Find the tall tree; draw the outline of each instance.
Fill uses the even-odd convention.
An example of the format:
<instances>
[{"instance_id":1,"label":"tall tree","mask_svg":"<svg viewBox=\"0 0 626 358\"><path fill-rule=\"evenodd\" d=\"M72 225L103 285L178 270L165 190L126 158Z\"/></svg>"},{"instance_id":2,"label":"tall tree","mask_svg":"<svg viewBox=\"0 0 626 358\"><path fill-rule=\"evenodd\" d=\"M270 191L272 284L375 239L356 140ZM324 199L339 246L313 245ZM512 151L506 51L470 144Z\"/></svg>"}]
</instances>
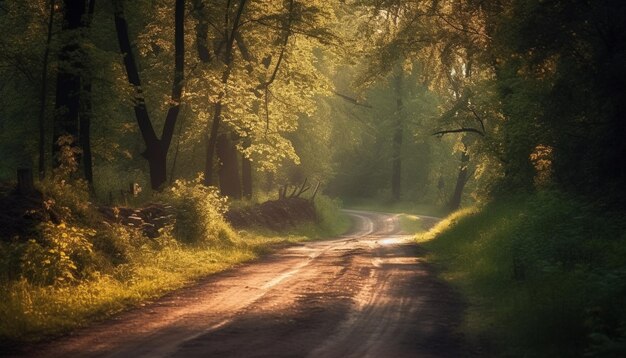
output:
<instances>
[{"instance_id":1,"label":"tall tree","mask_svg":"<svg viewBox=\"0 0 626 358\"><path fill-rule=\"evenodd\" d=\"M53 131L53 154L55 155L59 152L60 148L57 144L59 138L64 135L71 135L76 141L79 137L80 97L82 89L81 84L81 74L85 65L85 54L81 47L81 34L80 29L84 26L83 17L87 10L87 0L63 0L63 22L62 26L63 44L59 54L59 68L57 76L55 111Z\"/></svg>"},{"instance_id":2,"label":"tall tree","mask_svg":"<svg viewBox=\"0 0 626 358\"><path fill-rule=\"evenodd\" d=\"M49 0L49 14L47 32L41 72L41 87L39 99L40 100L38 118L39 139L38 148L38 168L39 178L43 179L45 176L46 165L45 160L45 124L47 100L48 74L49 60L54 20L54 15L56 3L56 0Z\"/></svg>"},{"instance_id":3,"label":"tall tree","mask_svg":"<svg viewBox=\"0 0 626 358\"><path fill-rule=\"evenodd\" d=\"M150 182L153 190L159 190L167 179L167 156L180 109L184 77L184 34L185 0L176 0L174 17L175 29L174 41L175 53L175 65L171 96L171 103L167 112L161 136L157 136L148 112L141 86L141 82L136 60L132 50L127 21L124 14L123 0L114 0L114 14L116 31L120 50L124 57L124 64L128 80L135 90L135 99L134 110L138 125L146 148L143 155L148 162L150 174Z\"/></svg>"},{"instance_id":4,"label":"tall tree","mask_svg":"<svg viewBox=\"0 0 626 358\"><path fill-rule=\"evenodd\" d=\"M81 90L79 114L79 142L82 151L83 173L85 178L89 183L93 183L93 168L92 159L91 136L91 123L93 115L92 96L92 83L91 64L86 64L83 69L81 77ZM86 14L83 19L84 27L89 29L93 18L96 0L87 0L87 7ZM90 61L85 53L85 63Z\"/></svg>"},{"instance_id":5,"label":"tall tree","mask_svg":"<svg viewBox=\"0 0 626 358\"><path fill-rule=\"evenodd\" d=\"M205 168L205 185L212 185L213 181L214 161L215 151L220 131L224 107L223 101L225 94L225 90L231 75L234 58L233 54L236 34L239 29L242 16L246 6L247 0L240 0L237 4L235 11L234 19L231 19L231 2L228 0L225 16L222 41L217 51L220 59L225 66L221 76L221 83L223 87L219 94L214 110L210 128L208 134ZM241 184L238 182L233 184L225 185L221 193L228 196L241 197ZM234 178L239 176L232 171L238 170L237 165L229 162L225 167L220 168L225 171L230 170L232 173L224 173L222 178ZM229 147L233 145L228 137L222 137L222 146ZM237 160L237 156L229 156L223 160ZM233 188L233 191L226 190L226 188Z\"/></svg>"}]
</instances>

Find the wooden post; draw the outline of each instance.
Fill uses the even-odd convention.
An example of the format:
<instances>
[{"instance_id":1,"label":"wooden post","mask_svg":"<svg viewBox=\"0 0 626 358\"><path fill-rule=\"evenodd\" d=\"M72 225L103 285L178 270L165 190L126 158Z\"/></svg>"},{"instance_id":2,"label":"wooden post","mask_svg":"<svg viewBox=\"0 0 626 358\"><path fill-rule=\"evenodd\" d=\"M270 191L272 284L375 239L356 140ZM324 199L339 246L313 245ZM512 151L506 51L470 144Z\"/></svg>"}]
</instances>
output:
<instances>
[{"instance_id":1,"label":"wooden post","mask_svg":"<svg viewBox=\"0 0 626 358\"><path fill-rule=\"evenodd\" d=\"M17 190L19 194L24 195L28 195L34 193L35 191L33 179L33 174L32 169L28 168L21 168L17 170Z\"/></svg>"}]
</instances>

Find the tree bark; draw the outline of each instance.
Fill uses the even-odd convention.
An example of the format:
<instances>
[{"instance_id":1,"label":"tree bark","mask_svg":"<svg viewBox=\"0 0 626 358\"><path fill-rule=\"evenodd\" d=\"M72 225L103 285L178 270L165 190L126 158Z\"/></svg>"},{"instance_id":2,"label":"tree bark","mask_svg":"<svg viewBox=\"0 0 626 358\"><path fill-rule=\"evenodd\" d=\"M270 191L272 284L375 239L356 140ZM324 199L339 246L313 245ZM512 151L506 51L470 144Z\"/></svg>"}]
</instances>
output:
<instances>
[{"instance_id":1,"label":"tree bark","mask_svg":"<svg viewBox=\"0 0 626 358\"><path fill-rule=\"evenodd\" d=\"M215 106L214 114L208 135L206 160L205 164L204 183L208 186L213 184L213 177L215 149L220 132L221 116L223 108L222 100L225 94L221 92ZM240 0L236 15L231 28L229 28L229 18L227 14L226 18L225 29L226 37L226 46L223 60L226 66L222 76L222 83L225 88L228 83L233 63L233 48L236 35L247 0ZM227 158L221 158L223 162Z\"/></svg>"},{"instance_id":2,"label":"tree bark","mask_svg":"<svg viewBox=\"0 0 626 358\"><path fill-rule=\"evenodd\" d=\"M193 0L193 14L197 21L195 30L196 34L196 47L199 59L204 63L208 63L211 61L211 57L208 44L208 38L209 24L207 19L208 15L206 8L202 0Z\"/></svg>"},{"instance_id":3,"label":"tree bark","mask_svg":"<svg viewBox=\"0 0 626 358\"><path fill-rule=\"evenodd\" d=\"M47 95L46 95L48 84L48 68L50 49L54 19L54 9L56 4L56 0L50 0L49 5L49 15L47 33L46 46L44 52L41 79L42 79L40 93L40 105L38 119L39 134L38 153L38 169L39 179L41 180L45 178L45 172L46 168L45 161L45 113L47 102Z\"/></svg>"},{"instance_id":4,"label":"tree bark","mask_svg":"<svg viewBox=\"0 0 626 358\"><path fill-rule=\"evenodd\" d=\"M144 97L141 88L141 81L130 41L127 22L123 11L122 0L115 0L115 24L119 47L124 57L124 64L129 83L135 88L135 101L134 110L137 121L146 149L143 156L148 160L151 186L153 190L159 190L167 180L167 155L173 135L180 108L184 77L184 20L185 0L176 0L175 5L175 67L171 98L172 102L166 116L161 138L157 137L148 113Z\"/></svg>"},{"instance_id":5,"label":"tree bark","mask_svg":"<svg viewBox=\"0 0 626 358\"><path fill-rule=\"evenodd\" d=\"M92 156L90 136L90 131L92 116L92 85L90 69L84 71L84 75L82 78L82 92L80 101L79 126L79 141L82 151L83 171L85 179L91 184L93 183L93 171ZM86 27L90 27L95 7L95 0L88 0L87 11L87 16L84 25Z\"/></svg>"},{"instance_id":6,"label":"tree bark","mask_svg":"<svg viewBox=\"0 0 626 358\"><path fill-rule=\"evenodd\" d=\"M89 183L93 183L93 173L92 156L90 136L90 131L92 115L92 85L90 79L85 78L83 89L83 93L84 97L81 101L81 111L79 119L79 142L82 150L83 172L85 178Z\"/></svg>"},{"instance_id":7,"label":"tree bark","mask_svg":"<svg viewBox=\"0 0 626 358\"><path fill-rule=\"evenodd\" d=\"M461 154L461 166L460 166L454 191L448 203L447 207L450 212L457 210L461 204L463 191L469 179L468 166L470 157L464 144L464 148Z\"/></svg>"},{"instance_id":8,"label":"tree bark","mask_svg":"<svg viewBox=\"0 0 626 358\"><path fill-rule=\"evenodd\" d=\"M84 66L84 54L79 43L77 31L84 24L82 20L87 8L86 0L63 0L64 9L63 14L64 21L62 27L63 33L70 38L61 49L59 56L59 71L57 77L55 112L53 131L53 155L57 154L60 148L57 144L58 139L64 135L70 135L77 139L79 138L80 96L82 90L81 83L81 70Z\"/></svg>"}]
</instances>

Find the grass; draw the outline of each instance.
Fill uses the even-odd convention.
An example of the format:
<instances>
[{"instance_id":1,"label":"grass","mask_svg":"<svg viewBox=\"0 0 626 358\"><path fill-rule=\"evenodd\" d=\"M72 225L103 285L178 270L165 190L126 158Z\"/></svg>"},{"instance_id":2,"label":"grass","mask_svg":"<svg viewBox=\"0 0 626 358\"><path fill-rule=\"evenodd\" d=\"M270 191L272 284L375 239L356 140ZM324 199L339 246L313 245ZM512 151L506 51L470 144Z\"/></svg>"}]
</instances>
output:
<instances>
[{"instance_id":1,"label":"grass","mask_svg":"<svg viewBox=\"0 0 626 358\"><path fill-rule=\"evenodd\" d=\"M148 239L138 231L114 225L111 230L91 234L91 230L76 229L79 223L55 226L44 232L38 243L20 244L0 243L0 346L17 345L59 335L159 297L170 291L189 285L200 278L257 258L278 248L297 242L338 235L347 229L349 221L339 210L338 203L323 196L315 199L319 222L303 224L286 232L278 233L260 229L235 231L223 222L213 207L219 204L195 187L178 188L186 199L178 204L184 212L183 225L173 227L156 239ZM34 274L21 273L17 279L9 273L22 268L27 260ZM64 252L59 259L49 254L50 248ZM82 245L78 251L70 244L78 243ZM203 234L194 241L190 237L197 237L199 232ZM42 276L47 280L34 280ZM197 212L202 215L190 215Z\"/></svg>"},{"instance_id":2,"label":"grass","mask_svg":"<svg viewBox=\"0 0 626 358\"><path fill-rule=\"evenodd\" d=\"M470 303L463 329L468 336L477 341L490 342L495 356L528 357L626 357L626 309L621 302L626 294L626 245L624 245L626 221L621 213L606 213L601 209L556 192L545 192L531 195L503 198L485 206L462 210L448 217L430 231L417 237L430 252L429 259L442 269L442 276L460 290Z\"/></svg>"},{"instance_id":3,"label":"grass","mask_svg":"<svg viewBox=\"0 0 626 358\"><path fill-rule=\"evenodd\" d=\"M425 231L425 224L422 218L419 217L419 216L407 214L398 214L398 222L400 227L402 231L412 234L416 234L421 233Z\"/></svg>"},{"instance_id":4,"label":"grass","mask_svg":"<svg viewBox=\"0 0 626 358\"><path fill-rule=\"evenodd\" d=\"M185 286L204 276L230 268L237 264L254 259L279 247L300 241L309 240L307 236L260 236L250 233L241 233L240 237L230 246L204 246L181 244L173 241L157 249L144 248L138 252L130 263L117 266L112 273L98 275L74 285L60 286L38 286L22 280L3 285L0 294L0 315L3 319L0 323L0 337L9 342L35 341L47 336L59 334L104 318L144 302L160 297L165 293Z\"/></svg>"}]
</instances>

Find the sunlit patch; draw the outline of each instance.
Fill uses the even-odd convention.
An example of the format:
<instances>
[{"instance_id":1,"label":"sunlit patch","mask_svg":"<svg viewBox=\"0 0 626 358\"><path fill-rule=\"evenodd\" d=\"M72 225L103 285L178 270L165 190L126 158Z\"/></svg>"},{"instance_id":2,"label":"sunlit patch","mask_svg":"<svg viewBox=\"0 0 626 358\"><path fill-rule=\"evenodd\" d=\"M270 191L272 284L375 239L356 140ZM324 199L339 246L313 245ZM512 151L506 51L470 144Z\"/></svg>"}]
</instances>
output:
<instances>
[{"instance_id":1,"label":"sunlit patch","mask_svg":"<svg viewBox=\"0 0 626 358\"><path fill-rule=\"evenodd\" d=\"M419 258L415 257L396 257L392 258L386 259L386 263L388 264L395 265L412 265L417 264L421 261Z\"/></svg>"},{"instance_id":2,"label":"sunlit patch","mask_svg":"<svg viewBox=\"0 0 626 358\"><path fill-rule=\"evenodd\" d=\"M379 240L378 243L383 246L388 246L398 244L405 240L404 239L396 238L385 238L387 239Z\"/></svg>"}]
</instances>

